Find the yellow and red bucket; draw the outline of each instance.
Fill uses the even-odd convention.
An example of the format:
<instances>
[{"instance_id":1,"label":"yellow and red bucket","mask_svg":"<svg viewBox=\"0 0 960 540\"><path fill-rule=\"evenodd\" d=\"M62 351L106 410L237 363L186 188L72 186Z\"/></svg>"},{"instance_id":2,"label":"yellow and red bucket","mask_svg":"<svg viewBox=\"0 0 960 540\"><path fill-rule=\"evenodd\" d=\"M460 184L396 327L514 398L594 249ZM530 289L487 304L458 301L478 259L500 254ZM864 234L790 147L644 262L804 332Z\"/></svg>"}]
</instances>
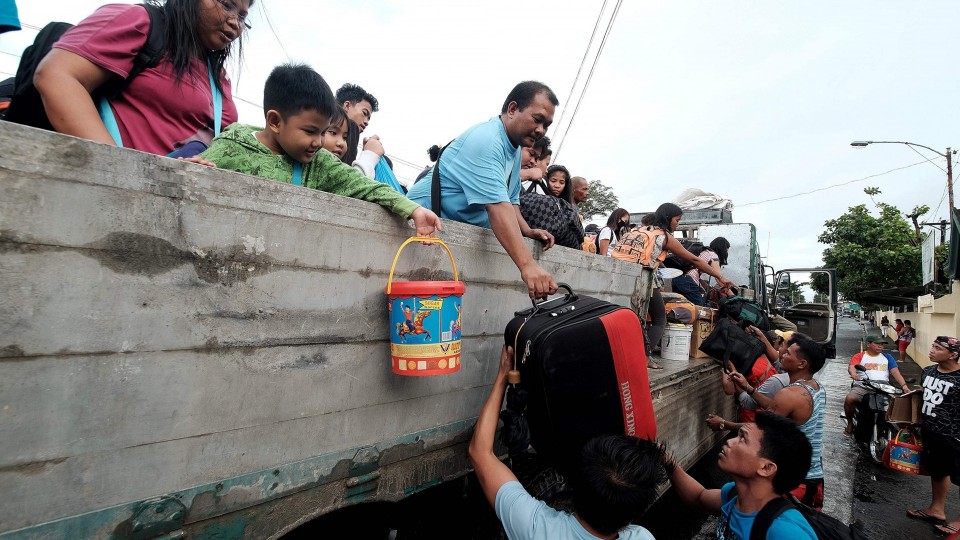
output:
<instances>
[{"instance_id":1,"label":"yellow and red bucket","mask_svg":"<svg viewBox=\"0 0 960 540\"><path fill-rule=\"evenodd\" d=\"M398 250L392 265L385 292L389 298L388 308L392 372L405 376L432 376L454 373L460 369L461 351L461 331L462 297L465 291L465 284L458 280L458 272L451 252L443 241L431 237L412 237L405 241ZM446 251L453 269L453 281L392 281L401 250L412 242L438 244Z\"/></svg>"}]
</instances>

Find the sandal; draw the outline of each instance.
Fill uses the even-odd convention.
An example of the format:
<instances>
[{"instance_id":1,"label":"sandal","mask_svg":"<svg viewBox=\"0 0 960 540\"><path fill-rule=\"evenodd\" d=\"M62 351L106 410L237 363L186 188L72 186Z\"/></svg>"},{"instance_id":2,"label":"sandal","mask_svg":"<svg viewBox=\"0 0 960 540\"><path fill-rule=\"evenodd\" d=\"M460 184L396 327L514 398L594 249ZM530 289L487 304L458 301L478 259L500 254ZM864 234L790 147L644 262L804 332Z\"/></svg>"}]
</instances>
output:
<instances>
[{"instance_id":1,"label":"sandal","mask_svg":"<svg viewBox=\"0 0 960 540\"><path fill-rule=\"evenodd\" d=\"M944 518L938 518L934 516L928 514L923 510L911 510L913 509L905 511L908 518L915 519L932 523L936 525L942 524L947 520Z\"/></svg>"},{"instance_id":2,"label":"sandal","mask_svg":"<svg viewBox=\"0 0 960 540\"><path fill-rule=\"evenodd\" d=\"M657 363L657 362L650 360L648 360L648 369L658 370L662 370L664 368Z\"/></svg>"},{"instance_id":3,"label":"sandal","mask_svg":"<svg viewBox=\"0 0 960 540\"><path fill-rule=\"evenodd\" d=\"M960 532L960 529L954 527L949 524L938 524L934 526L935 530L942 535L947 536L955 534Z\"/></svg>"}]
</instances>

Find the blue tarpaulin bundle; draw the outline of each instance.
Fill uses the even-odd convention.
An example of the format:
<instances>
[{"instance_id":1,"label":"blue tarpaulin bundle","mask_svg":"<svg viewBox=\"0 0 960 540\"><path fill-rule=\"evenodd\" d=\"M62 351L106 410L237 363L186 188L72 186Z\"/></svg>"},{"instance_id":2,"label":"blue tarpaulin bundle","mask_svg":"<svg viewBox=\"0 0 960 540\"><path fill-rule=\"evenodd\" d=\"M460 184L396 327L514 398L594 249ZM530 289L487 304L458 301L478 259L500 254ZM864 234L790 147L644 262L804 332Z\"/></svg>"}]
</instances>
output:
<instances>
[{"instance_id":1,"label":"blue tarpaulin bundle","mask_svg":"<svg viewBox=\"0 0 960 540\"><path fill-rule=\"evenodd\" d=\"M374 170L376 180L392 187L400 193L405 195L405 191L396 178L393 172L383 156L377 163Z\"/></svg>"}]
</instances>

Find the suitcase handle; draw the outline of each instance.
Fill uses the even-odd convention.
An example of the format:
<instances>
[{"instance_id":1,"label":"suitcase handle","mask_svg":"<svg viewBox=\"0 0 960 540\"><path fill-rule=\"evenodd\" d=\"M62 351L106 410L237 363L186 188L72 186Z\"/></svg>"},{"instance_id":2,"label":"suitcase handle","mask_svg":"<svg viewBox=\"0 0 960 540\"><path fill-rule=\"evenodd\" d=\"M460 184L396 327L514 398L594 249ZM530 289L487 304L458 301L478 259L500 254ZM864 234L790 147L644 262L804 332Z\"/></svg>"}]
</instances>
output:
<instances>
[{"instance_id":1,"label":"suitcase handle","mask_svg":"<svg viewBox=\"0 0 960 540\"><path fill-rule=\"evenodd\" d=\"M566 302L571 301L575 301L578 299L578 295L574 293L569 285L561 282L562 283L558 283L558 289L564 289L568 292L564 296L563 300ZM549 302L556 300L545 300L539 303L535 299L531 299L533 307L529 315L531 317L539 313L541 307Z\"/></svg>"}]
</instances>

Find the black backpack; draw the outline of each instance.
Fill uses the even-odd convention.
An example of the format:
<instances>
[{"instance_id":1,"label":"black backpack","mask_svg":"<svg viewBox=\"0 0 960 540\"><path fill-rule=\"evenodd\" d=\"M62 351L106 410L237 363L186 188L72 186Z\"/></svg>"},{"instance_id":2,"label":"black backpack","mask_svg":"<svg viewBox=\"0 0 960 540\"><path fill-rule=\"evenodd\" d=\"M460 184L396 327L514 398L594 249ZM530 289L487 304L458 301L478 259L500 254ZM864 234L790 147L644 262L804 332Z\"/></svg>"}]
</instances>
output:
<instances>
[{"instance_id":1,"label":"black backpack","mask_svg":"<svg viewBox=\"0 0 960 540\"><path fill-rule=\"evenodd\" d=\"M15 76L13 92L9 97L11 101L3 116L3 120L48 130L53 130L44 108L42 99L33 82L37 67L53 46L73 25L62 22L51 22L42 28L32 44L24 50ZM132 69L126 79L108 82L92 93L95 103L101 97L113 97L120 93L132 79L146 69L157 65L162 58L165 48L165 16L163 8L148 4L138 4L146 10L150 18L150 28L146 42L135 58Z\"/></svg>"},{"instance_id":2,"label":"black backpack","mask_svg":"<svg viewBox=\"0 0 960 540\"><path fill-rule=\"evenodd\" d=\"M676 254L671 253L664 259L663 266L678 269L684 274L694 268L694 264L677 256ZM680 239L681 244L684 248L695 256L699 256L706 248L702 243L691 239Z\"/></svg>"},{"instance_id":3,"label":"black backpack","mask_svg":"<svg viewBox=\"0 0 960 540\"><path fill-rule=\"evenodd\" d=\"M848 525L835 518L814 509L801 503L792 495L788 495L786 498L780 497L771 500L760 510L755 519L752 526L749 540L763 540L769 528L777 517L785 511L792 508L798 510L816 534L820 540L864 540L868 538L857 523Z\"/></svg>"},{"instance_id":4,"label":"black backpack","mask_svg":"<svg viewBox=\"0 0 960 540\"><path fill-rule=\"evenodd\" d=\"M719 309L722 314L730 316L739 322L744 321L749 324L756 327L765 332L768 332L773 329L768 316L761 306L755 301L740 296L736 296L722 300Z\"/></svg>"},{"instance_id":5,"label":"black backpack","mask_svg":"<svg viewBox=\"0 0 960 540\"><path fill-rule=\"evenodd\" d=\"M721 362L724 369L728 369L731 362L738 372L748 375L752 371L755 361L765 352L765 345L753 335L746 332L730 319L725 317L718 320L713 331L702 342L698 349L705 354Z\"/></svg>"}]
</instances>

